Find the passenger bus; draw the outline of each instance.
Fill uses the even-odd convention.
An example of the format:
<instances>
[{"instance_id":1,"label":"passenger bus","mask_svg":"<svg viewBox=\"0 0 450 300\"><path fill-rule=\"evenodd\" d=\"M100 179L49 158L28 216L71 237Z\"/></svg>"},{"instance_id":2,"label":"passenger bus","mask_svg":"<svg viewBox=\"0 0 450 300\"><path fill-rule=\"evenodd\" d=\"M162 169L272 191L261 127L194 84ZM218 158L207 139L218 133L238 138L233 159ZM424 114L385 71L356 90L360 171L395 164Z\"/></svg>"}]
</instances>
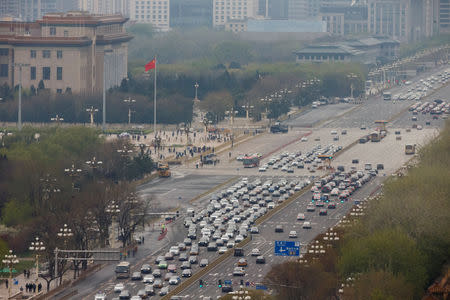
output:
<instances>
[{"instance_id":1,"label":"passenger bus","mask_svg":"<svg viewBox=\"0 0 450 300\"><path fill-rule=\"evenodd\" d=\"M383 100L389 101L392 100L392 96L391 92L383 92Z\"/></svg>"},{"instance_id":2,"label":"passenger bus","mask_svg":"<svg viewBox=\"0 0 450 300\"><path fill-rule=\"evenodd\" d=\"M405 154L410 155L411 155L415 154L415 145L410 144L406 144L408 145L405 145Z\"/></svg>"},{"instance_id":3,"label":"passenger bus","mask_svg":"<svg viewBox=\"0 0 450 300\"><path fill-rule=\"evenodd\" d=\"M258 167L259 165L260 158L256 155L253 155L249 156L245 156L243 159L243 164L244 168L249 168Z\"/></svg>"},{"instance_id":4,"label":"passenger bus","mask_svg":"<svg viewBox=\"0 0 450 300\"><path fill-rule=\"evenodd\" d=\"M115 270L116 276L117 279L124 278L129 278L130 276L130 263L128 262L121 262L116 266Z\"/></svg>"}]
</instances>

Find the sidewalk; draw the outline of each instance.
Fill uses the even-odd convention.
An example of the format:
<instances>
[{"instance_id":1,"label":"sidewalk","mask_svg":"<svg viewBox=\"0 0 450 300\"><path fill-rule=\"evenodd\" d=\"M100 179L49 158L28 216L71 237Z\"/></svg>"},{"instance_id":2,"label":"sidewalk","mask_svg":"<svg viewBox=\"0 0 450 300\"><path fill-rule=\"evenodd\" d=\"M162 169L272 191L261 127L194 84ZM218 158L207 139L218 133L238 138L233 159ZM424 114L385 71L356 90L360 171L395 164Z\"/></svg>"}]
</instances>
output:
<instances>
[{"instance_id":1,"label":"sidewalk","mask_svg":"<svg viewBox=\"0 0 450 300\"><path fill-rule=\"evenodd\" d=\"M23 289L22 294L28 297L38 294L38 286L39 282L42 286L42 290L40 291L46 292L47 285L46 281L41 278L40 277L38 283L36 280L36 268L30 269L30 278L25 277L23 273L19 274L13 275L12 279L9 283L11 290L11 296L12 296L18 293ZM0 299L8 299L8 289L5 283L5 279L0 279ZM35 292L26 290L26 284L30 284L28 283L36 284ZM51 288L56 287L56 283L54 280L51 284ZM64 280L67 276L67 273L71 274L68 270L63 278Z\"/></svg>"}]
</instances>

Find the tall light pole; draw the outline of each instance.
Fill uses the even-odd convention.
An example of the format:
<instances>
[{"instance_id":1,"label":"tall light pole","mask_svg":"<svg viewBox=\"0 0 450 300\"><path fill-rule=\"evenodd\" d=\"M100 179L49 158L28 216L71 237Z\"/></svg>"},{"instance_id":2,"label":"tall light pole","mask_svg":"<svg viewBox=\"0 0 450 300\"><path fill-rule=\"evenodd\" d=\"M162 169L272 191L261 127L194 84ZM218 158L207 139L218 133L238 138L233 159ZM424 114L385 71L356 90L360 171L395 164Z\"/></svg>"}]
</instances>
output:
<instances>
[{"instance_id":1,"label":"tall light pole","mask_svg":"<svg viewBox=\"0 0 450 300\"><path fill-rule=\"evenodd\" d=\"M39 241L39 237L35 237L35 241L31 242L31 247L30 245L29 250L36 253L36 282L38 282L39 278L39 252L45 250L45 247L42 241Z\"/></svg>"},{"instance_id":2,"label":"tall light pole","mask_svg":"<svg viewBox=\"0 0 450 300\"><path fill-rule=\"evenodd\" d=\"M8 300L11 296L12 276L12 274L14 265L19 263L19 261L16 256L17 255L13 254L12 250L9 250L8 255L7 253L2 261L2 262L8 266L9 271L9 275L8 294Z\"/></svg>"},{"instance_id":3,"label":"tall light pole","mask_svg":"<svg viewBox=\"0 0 450 300\"><path fill-rule=\"evenodd\" d=\"M199 100L198 97L198 89L199 85L197 81L194 86L195 88L195 96L194 100Z\"/></svg>"},{"instance_id":4,"label":"tall light pole","mask_svg":"<svg viewBox=\"0 0 450 300\"><path fill-rule=\"evenodd\" d=\"M225 114L228 114L230 116L231 132L231 146L233 149L234 145L234 116L239 112L234 110L234 107L232 107L230 111L225 111Z\"/></svg>"},{"instance_id":5,"label":"tall light pole","mask_svg":"<svg viewBox=\"0 0 450 300\"><path fill-rule=\"evenodd\" d=\"M357 78L359 77L356 74L352 73L351 73L347 75L347 77L350 81L351 96L352 100L354 98L353 94L354 88L353 81Z\"/></svg>"},{"instance_id":6,"label":"tall light pole","mask_svg":"<svg viewBox=\"0 0 450 300\"><path fill-rule=\"evenodd\" d=\"M66 223L59 229L59 232L57 233L57 237L62 238L64 243L64 248L67 248L67 240L74 235L73 234L73 233ZM55 277L58 277L58 261L57 257L58 253L58 248L55 248Z\"/></svg>"},{"instance_id":7,"label":"tall light pole","mask_svg":"<svg viewBox=\"0 0 450 300\"><path fill-rule=\"evenodd\" d=\"M110 53L114 51L111 49L106 49L105 51L104 49L103 64L103 101L102 106L103 104L102 113L103 117L102 124L102 130L105 131L106 129L106 64L105 62L107 55L105 54Z\"/></svg>"},{"instance_id":8,"label":"tall light pole","mask_svg":"<svg viewBox=\"0 0 450 300\"><path fill-rule=\"evenodd\" d=\"M90 115L90 124L93 125L94 121L94 115L97 111L98 113L98 109L97 109L92 106L91 107L86 109L86 110Z\"/></svg>"},{"instance_id":9,"label":"tall light pole","mask_svg":"<svg viewBox=\"0 0 450 300\"><path fill-rule=\"evenodd\" d=\"M63 118L57 114L56 115L56 116L51 118L51 121L56 122L56 123L58 126L60 122L65 120L63 119L65 118Z\"/></svg>"},{"instance_id":10,"label":"tall light pole","mask_svg":"<svg viewBox=\"0 0 450 300\"><path fill-rule=\"evenodd\" d=\"M131 111L131 105L134 103L136 103L136 100L135 99L131 99L131 97L127 98L129 99L125 99L122 101L128 104L128 124L132 123L131 122L131 113L135 111Z\"/></svg>"},{"instance_id":11,"label":"tall light pole","mask_svg":"<svg viewBox=\"0 0 450 300\"><path fill-rule=\"evenodd\" d=\"M74 163L73 162L70 168L65 168L64 171L66 174L72 178L72 190L74 190L75 189L74 178L80 175L82 171L81 169L75 167Z\"/></svg>"},{"instance_id":12,"label":"tall light pole","mask_svg":"<svg viewBox=\"0 0 450 300\"><path fill-rule=\"evenodd\" d=\"M19 68L19 94L18 113L18 127L19 131L22 130L22 67L30 66L30 64L19 63L15 63L12 65L20 67Z\"/></svg>"}]
</instances>

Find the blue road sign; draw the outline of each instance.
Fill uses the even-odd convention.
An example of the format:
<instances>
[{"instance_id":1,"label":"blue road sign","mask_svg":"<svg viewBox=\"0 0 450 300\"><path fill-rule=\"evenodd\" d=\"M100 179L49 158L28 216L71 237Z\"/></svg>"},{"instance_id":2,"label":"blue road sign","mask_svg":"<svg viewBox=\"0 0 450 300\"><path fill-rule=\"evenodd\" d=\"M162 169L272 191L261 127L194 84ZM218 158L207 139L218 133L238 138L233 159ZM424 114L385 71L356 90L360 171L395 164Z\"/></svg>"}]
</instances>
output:
<instances>
[{"instance_id":1,"label":"blue road sign","mask_svg":"<svg viewBox=\"0 0 450 300\"><path fill-rule=\"evenodd\" d=\"M256 285L256 290L267 290L267 287L264 285Z\"/></svg>"},{"instance_id":2,"label":"blue road sign","mask_svg":"<svg viewBox=\"0 0 450 300\"><path fill-rule=\"evenodd\" d=\"M230 280L224 280L224 284L229 285L233 284L232 283L232 281Z\"/></svg>"},{"instance_id":3,"label":"blue road sign","mask_svg":"<svg viewBox=\"0 0 450 300\"><path fill-rule=\"evenodd\" d=\"M275 255L280 256L299 256L300 252L300 242L296 241L275 241L274 250Z\"/></svg>"}]
</instances>

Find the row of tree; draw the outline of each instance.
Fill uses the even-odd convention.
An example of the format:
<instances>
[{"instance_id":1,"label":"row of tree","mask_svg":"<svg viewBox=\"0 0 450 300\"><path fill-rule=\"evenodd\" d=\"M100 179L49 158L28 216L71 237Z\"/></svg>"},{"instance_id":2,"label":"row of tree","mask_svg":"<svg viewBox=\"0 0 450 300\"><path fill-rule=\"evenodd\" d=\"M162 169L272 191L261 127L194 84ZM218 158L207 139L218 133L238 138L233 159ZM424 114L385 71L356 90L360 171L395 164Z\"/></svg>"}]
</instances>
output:
<instances>
[{"instance_id":1,"label":"row of tree","mask_svg":"<svg viewBox=\"0 0 450 300\"><path fill-rule=\"evenodd\" d=\"M74 277L82 266L86 267L85 260L75 260L71 263L62 259L57 266L54 259L54 248L85 250L105 247L109 242L111 224L114 218L118 225L117 236L125 246L131 243L133 233L139 226L144 225L146 212L152 209L150 199L138 199L134 191L135 187L128 182L150 172L155 167L146 148L135 149L126 138L109 142L99 136L99 132L84 127L33 129L26 126L21 132L3 137L0 153L0 211L2 224L16 229L16 234L2 236L10 248L19 254L25 253L34 237L38 236L46 247L43 256L47 264L42 276L48 283L61 277L71 267L75 270ZM64 223L73 231L73 236L63 239L56 235ZM80 258L90 257L79 253Z\"/></svg>"},{"instance_id":2,"label":"row of tree","mask_svg":"<svg viewBox=\"0 0 450 300\"><path fill-rule=\"evenodd\" d=\"M315 257L307 255L302 263L289 261L283 264L274 266L265 278L265 282L277 292L276 299L337 299L342 293L346 299L421 299L425 288L437 277L441 274L443 266L449 263L450 255L450 220L448 216L450 187L450 124L448 121L445 129L435 141L421 149L419 156L420 163L416 167L409 169L408 174L402 177L394 177L384 184L383 193L380 197L370 202L364 216L353 221L352 226L334 230L341 239L332 243L325 241L325 253ZM318 242L324 239L322 235L317 237Z\"/></svg>"}]
</instances>

